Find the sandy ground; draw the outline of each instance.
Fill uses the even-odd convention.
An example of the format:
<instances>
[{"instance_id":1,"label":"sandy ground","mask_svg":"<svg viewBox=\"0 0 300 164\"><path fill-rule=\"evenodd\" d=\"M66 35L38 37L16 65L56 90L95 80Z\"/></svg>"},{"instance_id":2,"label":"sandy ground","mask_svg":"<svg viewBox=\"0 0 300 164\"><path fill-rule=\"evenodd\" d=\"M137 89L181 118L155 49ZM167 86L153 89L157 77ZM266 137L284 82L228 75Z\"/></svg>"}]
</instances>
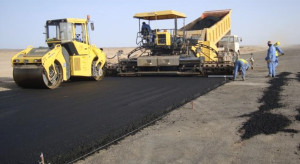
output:
<instances>
[{"instance_id":1,"label":"sandy ground","mask_svg":"<svg viewBox=\"0 0 300 164\"><path fill-rule=\"evenodd\" d=\"M265 54L267 47L246 46L242 48L241 52L248 55L241 55L245 58L250 58L249 53L253 52L255 59L255 70L247 72L246 82L238 80L226 84L216 89L173 111L153 125L147 127L135 134L125 138L118 143L96 153L77 163L81 164L104 163L135 163L139 164L158 163L300 163L300 125L299 119L300 115L300 100L299 102L300 85L299 81L300 75L300 48L290 47L283 48L286 54L280 58L280 64L277 70L279 76L274 79L265 78L267 71L266 65L264 61ZM12 69L10 65L10 57L18 51L12 50L2 50L0 53L0 90L15 89L20 89L13 83L12 74ZM108 57L112 57L119 49L123 49L125 53L130 51L133 48L104 48ZM272 92L277 89L280 92ZM274 101L278 102L274 106Z\"/></svg>"},{"instance_id":2,"label":"sandy ground","mask_svg":"<svg viewBox=\"0 0 300 164\"><path fill-rule=\"evenodd\" d=\"M19 51L21 50L2 50L4 49L0 50L0 86L0 91L3 91L8 90L11 88L18 89L18 88L15 84L13 80L13 78L12 74L13 70L11 64L11 57Z\"/></svg>"}]
</instances>

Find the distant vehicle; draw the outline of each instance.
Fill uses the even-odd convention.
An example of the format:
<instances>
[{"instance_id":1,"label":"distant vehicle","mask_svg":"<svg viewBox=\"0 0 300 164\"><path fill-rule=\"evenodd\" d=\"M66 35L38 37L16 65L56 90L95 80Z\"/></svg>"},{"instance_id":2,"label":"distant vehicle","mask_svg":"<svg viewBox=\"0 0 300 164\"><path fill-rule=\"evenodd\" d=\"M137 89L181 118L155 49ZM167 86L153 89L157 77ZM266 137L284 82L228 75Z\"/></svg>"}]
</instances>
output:
<instances>
[{"instance_id":1,"label":"distant vehicle","mask_svg":"<svg viewBox=\"0 0 300 164\"><path fill-rule=\"evenodd\" d=\"M240 43L242 40L241 38L236 35L227 35L225 36L219 41L218 46L220 48L224 48L230 50L228 51L232 51L238 54L239 56L240 54Z\"/></svg>"}]
</instances>

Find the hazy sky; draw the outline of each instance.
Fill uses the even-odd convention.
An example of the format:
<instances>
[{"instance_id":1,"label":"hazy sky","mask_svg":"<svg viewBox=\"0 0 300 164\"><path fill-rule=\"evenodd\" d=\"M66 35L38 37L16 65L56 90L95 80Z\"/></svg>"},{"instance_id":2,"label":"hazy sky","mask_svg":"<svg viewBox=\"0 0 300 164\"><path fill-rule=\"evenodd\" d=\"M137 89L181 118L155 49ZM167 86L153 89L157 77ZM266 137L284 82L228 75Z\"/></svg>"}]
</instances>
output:
<instances>
[{"instance_id":1,"label":"hazy sky","mask_svg":"<svg viewBox=\"0 0 300 164\"><path fill-rule=\"evenodd\" d=\"M99 47L132 47L136 46L135 42L138 29L138 20L133 18L134 13L164 10L176 10L187 14L186 24L199 17L204 11L226 9L232 9L232 34L240 35L243 39L242 45L266 45L267 40L280 41L282 45L295 44L299 44L300 34L300 0L201 0L106 0L5 0L0 0L0 18L1 22L0 29L0 48L26 48L29 44L35 47L42 46L46 46L45 41L44 29L45 21L50 19L71 18L86 18L87 13L91 15L91 19L95 24L95 30L91 35L91 41ZM171 22L156 21L150 25L158 28L165 27L171 28ZM183 22L179 22L180 28Z\"/></svg>"}]
</instances>

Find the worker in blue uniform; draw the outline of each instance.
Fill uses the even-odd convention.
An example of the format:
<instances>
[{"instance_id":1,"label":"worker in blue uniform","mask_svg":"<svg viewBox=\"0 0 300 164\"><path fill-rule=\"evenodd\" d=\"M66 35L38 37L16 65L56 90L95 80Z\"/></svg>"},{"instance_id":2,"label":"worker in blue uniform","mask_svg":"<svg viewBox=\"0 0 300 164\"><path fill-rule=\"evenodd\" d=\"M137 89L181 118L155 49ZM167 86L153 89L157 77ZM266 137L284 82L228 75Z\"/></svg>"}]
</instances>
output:
<instances>
[{"instance_id":1,"label":"worker in blue uniform","mask_svg":"<svg viewBox=\"0 0 300 164\"><path fill-rule=\"evenodd\" d=\"M143 37L145 37L147 41L148 42L152 42L152 38L153 36L152 31L150 27L150 25L149 25L144 22L142 24L142 29L141 30Z\"/></svg>"},{"instance_id":2,"label":"worker in blue uniform","mask_svg":"<svg viewBox=\"0 0 300 164\"><path fill-rule=\"evenodd\" d=\"M250 66L248 62L244 59L239 59L237 60L236 61L234 67L233 81L234 79L235 81L238 72L241 72L242 76L242 80L244 81L245 80L246 72L249 68Z\"/></svg>"},{"instance_id":3,"label":"worker in blue uniform","mask_svg":"<svg viewBox=\"0 0 300 164\"><path fill-rule=\"evenodd\" d=\"M278 65L278 62L279 56L284 55L284 54L280 47L279 48L280 43L278 40L274 45L276 52L276 56L275 67L279 66Z\"/></svg>"},{"instance_id":4,"label":"worker in blue uniform","mask_svg":"<svg viewBox=\"0 0 300 164\"><path fill-rule=\"evenodd\" d=\"M268 52L267 50L267 55L265 59L266 60L268 65L269 73L267 77L275 77L276 75L276 50L271 41L267 41L269 42L267 43L269 47Z\"/></svg>"}]
</instances>

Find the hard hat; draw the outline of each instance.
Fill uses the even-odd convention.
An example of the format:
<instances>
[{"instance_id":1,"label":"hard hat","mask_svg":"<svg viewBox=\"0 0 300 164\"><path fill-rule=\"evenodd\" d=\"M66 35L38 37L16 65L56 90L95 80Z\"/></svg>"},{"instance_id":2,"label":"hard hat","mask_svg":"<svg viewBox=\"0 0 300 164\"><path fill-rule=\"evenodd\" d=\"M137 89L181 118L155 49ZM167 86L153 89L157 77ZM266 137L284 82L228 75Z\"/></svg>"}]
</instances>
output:
<instances>
[{"instance_id":1,"label":"hard hat","mask_svg":"<svg viewBox=\"0 0 300 164\"><path fill-rule=\"evenodd\" d=\"M267 44L272 44L272 42L270 41L268 41Z\"/></svg>"},{"instance_id":2,"label":"hard hat","mask_svg":"<svg viewBox=\"0 0 300 164\"><path fill-rule=\"evenodd\" d=\"M278 41L274 44L279 45L280 45L280 42Z\"/></svg>"}]
</instances>

